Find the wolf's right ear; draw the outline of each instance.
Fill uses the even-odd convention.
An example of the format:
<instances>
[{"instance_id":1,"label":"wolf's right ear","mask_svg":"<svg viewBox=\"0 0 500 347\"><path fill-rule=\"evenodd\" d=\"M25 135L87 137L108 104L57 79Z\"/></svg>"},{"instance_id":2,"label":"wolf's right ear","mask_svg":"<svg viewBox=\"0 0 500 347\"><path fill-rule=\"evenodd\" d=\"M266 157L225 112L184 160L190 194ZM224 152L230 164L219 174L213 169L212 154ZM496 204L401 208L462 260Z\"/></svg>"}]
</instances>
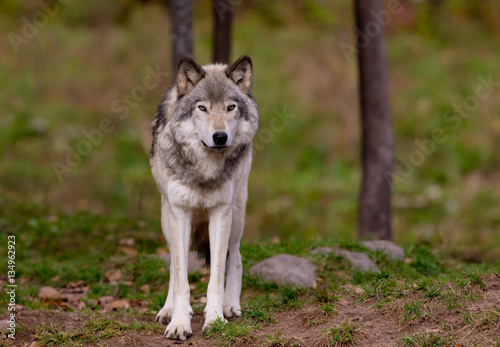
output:
<instances>
[{"instance_id":1,"label":"wolf's right ear","mask_svg":"<svg viewBox=\"0 0 500 347\"><path fill-rule=\"evenodd\" d=\"M205 75L204 71L195 61L188 57L183 57L179 62L177 66L177 88L178 96L180 97L188 94L194 87Z\"/></svg>"}]
</instances>

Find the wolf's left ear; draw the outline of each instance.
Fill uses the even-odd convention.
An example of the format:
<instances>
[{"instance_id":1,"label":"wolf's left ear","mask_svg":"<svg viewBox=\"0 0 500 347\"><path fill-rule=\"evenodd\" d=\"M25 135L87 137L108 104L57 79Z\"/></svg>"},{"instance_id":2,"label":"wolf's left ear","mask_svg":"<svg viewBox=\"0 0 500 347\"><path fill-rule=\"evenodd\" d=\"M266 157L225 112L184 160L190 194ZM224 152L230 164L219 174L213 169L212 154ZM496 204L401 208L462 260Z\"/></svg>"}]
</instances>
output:
<instances>
[{"instance_id":1,"label":"wolf's left ear","mask_svg":"<svg viewBox=\"0 0 500 347\"><path fill-rule=\"evenodd\" d=\"M177 68L177 89L179 97L186 95L191 91L194 87L205 75L204 70L189 57L183 57L179 62Z\"/></svg>"},{"instance_id":2,"label":"wolf's left ear","mask_svg":"<svg viewBox=\"0 0 500 347\"><path fill-rule=\"evenodd\" d=\"M243 93L250 95L252 94L252 80L253 72L252 61L248 55L242 55L233 65L229 66L226 73L229 78L238 86Z\"/></svg>"}]
</instances>

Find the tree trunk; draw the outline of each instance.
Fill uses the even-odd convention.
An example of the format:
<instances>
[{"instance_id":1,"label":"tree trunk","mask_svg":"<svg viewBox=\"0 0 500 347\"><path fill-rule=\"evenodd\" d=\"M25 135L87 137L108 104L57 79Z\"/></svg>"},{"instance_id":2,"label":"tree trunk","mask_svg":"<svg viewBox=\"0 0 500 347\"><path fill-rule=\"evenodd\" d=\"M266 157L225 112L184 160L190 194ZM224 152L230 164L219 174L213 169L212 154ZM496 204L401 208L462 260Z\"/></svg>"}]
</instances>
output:
<instances>
[{"instance_id":1,"label":"tree trunk","mask_svg":"<svg viewBox=\"0 0 500 347\"><path fill-rule=\"evenodd\" d=\"M175 75L178 63L181 58L187 56L192 58L194 57L193 42L192 20L193 6L191 0L170 0L170 8L172 31L172 60L173 66L172 75L175 81Z\"/></svg>"},{"instance_id":2,"label":"tree trunk","mask_svg":"<svg viewBox=\"0 0 500 347\"><path fill-rule=\"evenodd\" d=\"M213 63L219 63L228 64L230 59L231 37L232 15L233 9L234 9L229 0L214 0L213 4L214 14L214 48Z\"/></svg>"},{"instance_id":3,"label":"tree trunk","mask_svg":"<svg viewBox=\"0 0 500 347\"><path fill-rule=\"evenodd\" d=\"M362 179L360 196L359 219L359 238L383 239L388 240L392 239L391 218L391 193L394 151L394 137L392 129L389 101L389 91L387 73L387 64L384 29L381 23L376 20L373 14L382 11L382 0L355 0L355 6L359 75L359 86L362 127Z\"/></svg>"}]
</instances>

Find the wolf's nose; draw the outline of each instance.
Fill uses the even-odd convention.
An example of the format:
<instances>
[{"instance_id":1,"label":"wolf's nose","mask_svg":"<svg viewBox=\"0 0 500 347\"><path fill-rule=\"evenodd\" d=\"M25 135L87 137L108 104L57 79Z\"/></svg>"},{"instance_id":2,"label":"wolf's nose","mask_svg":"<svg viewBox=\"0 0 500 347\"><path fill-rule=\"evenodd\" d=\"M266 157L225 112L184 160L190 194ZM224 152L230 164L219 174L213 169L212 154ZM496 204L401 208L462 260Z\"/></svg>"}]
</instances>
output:
<instances>
[{"instance_id":1,"label":"wolf's nose","mask_svg":"<svg viewBox=\"0 0 500 347\"><path fill-rule=\"evenodd\" d=\"M216 145L224 145L227 141L228 136L227 135L225 132L216 132L213 136L213 140Z\"/></svg>"}]
</instances>

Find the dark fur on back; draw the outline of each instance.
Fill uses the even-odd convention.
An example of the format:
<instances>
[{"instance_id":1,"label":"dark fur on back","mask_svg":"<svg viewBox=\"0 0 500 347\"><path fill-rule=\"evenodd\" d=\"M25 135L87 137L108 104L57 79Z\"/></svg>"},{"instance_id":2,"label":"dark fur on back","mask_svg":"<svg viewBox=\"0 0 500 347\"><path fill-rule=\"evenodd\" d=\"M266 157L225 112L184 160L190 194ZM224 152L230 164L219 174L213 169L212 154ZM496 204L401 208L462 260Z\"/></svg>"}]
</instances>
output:
<instances>
[{"instance_id":1,"label":"dark fur on back","mask_svg":"<svg viewBox=\"0 0 500 347\"><path fill-rule=\"evenodd\" d=\"M155 147L157 140L158 134L160 129L164 128L167 122L167 117L164 111L163 110L163 105L165 101L168 94L168 91L163 97L162 102L158 105L155 119L152 125L152 129L153 139L150 154L151 158L155 153Z\"/></svg>"}]
</instances>

